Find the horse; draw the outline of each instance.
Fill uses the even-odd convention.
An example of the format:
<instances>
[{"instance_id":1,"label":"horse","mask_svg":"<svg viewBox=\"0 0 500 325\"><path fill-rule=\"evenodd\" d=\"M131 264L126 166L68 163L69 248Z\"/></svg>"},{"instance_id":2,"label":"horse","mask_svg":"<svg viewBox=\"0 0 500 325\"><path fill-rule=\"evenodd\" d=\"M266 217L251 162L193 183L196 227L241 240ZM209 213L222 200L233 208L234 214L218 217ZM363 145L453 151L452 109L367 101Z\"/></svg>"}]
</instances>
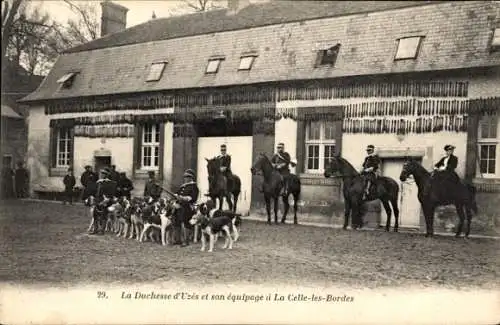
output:
<instances>
[{"instance_id":1,"label":"horse","mask_svg":"<svg viewBox=\"0 0 500 325\"><path fill-rule=\"evenodd\" d=\"M375 182L376 188L375 193L371 193L363 200L363 195L365 191L365 181L362 175L344 158L338 156L332 158L326 162L324 175L327 179L336 173L340 174L343 180L343 192L345 208L345 215L343 229L345 230L349 223L349 216L352 215L352 228L357 229L363 227L362 213L361 209L364 202L373 201L377 199L381 201L387 215L385 230L390 232L391 218L391 205L395 216L394 232L398 232L399 224L399 214L398 201L399 187L396 181L388 177L379 176Z\"/></svg>"},{"instance_id":2,"label":"horse","mask_svg":"<svg viewBox=\"0 0 500 325\"><path fill-rule=\"evenodd\" d=\"M226 199L230 211L236 212L238 199L241 192L241 179L233 173L229 183L227 178L220 169L220 160L216 158L209 159L205 158L207 162L207 166L209 185L209 193L208 195L215 203L217 198L219 201L219 209L222 209L224 197ZM234 200L234 205L231 199L231 194Z\"/></svg>"},{"instance_id":3,"label":"horse","mask_svg":"<svg viewBox=\"0 0 500 325\"><path fill-rule=\"evenodd\" d=\"M466 184L461 181L450 186L450 182L446 182L440 175L447 176L443 174L448 172L438 172L437 176L433 176L427 170L416 161L412 159L408 159L403 166L400 176L401 181L405 182L409 175L413 175L418 188L418 199L421 204L425 218L426 224L426 237L430 237L434 235L434 231L433 227L434 221L434 212L436 207L444 205L454 205L460 220L455 236L460 238L464 224L464 210L467 217L467 229L465 233L465 238L469 238L472 215L472 210L476 215L478 210L475 198L476 188L470 184Z\"/></svg>"},{"instance_id":4,"label":"horse","mask_svg":"<svg viewBox=\"0 0 500 325\"><path fill-rule=\"evenodd\" d=\"M271 224L271 213L270 209L271 199L273 199L274 205L274 215L275 223L278 224L278 201L283 184L281 180L281 175L273 166L270 160L264 153L260 153L257 159L251 168L252 175L255 175L259 169L263 172L264 180L262 190L264 194L267 214L268 218L266 223ZM298 224L297 217L297 206L301 191L301 183L299 178L293 174L288 175L289 180L288 185L288 191L282 194L282 198L284 206L284 212L280 223L285 223L290 206L288 200L290 193L293 197L294 201L294 224Z\"/></svg>"}]
</instances>

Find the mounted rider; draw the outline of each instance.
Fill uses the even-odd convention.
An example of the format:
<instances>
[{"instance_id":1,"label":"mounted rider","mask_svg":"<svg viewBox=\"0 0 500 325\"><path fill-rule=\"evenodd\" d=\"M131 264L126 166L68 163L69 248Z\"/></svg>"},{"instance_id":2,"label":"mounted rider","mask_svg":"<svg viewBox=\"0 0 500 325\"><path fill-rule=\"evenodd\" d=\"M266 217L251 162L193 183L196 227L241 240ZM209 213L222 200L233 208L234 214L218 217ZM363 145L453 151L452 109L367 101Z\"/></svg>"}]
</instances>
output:
<instances>
[{"instance_id":1,"label":"mounted rider","mask_svg":"<svg viewBox=\"0 0 500 325\"><path fill-rule=\"evenodd\" d=\"M186 236L181 236L184 242L180 243L179 237L182 225L190 227L189 220L195 211L194 205L198 199L199 189L196 183L195 178L196 178L195 173L192 169L188 169L183 173L184 182L175 194L176 203L175 204L176 211L174 214L173 222L174 234L174 244L185 246L187 245L187 240Z\"/></svg>"},{"instance_id":2,"label":"mounted rider","mask_svg":"<svg viewBox=\"0 0 500 325\"><path fill-rule=\"evenodd\" d=\"M437 175L441 175L450 181L457 183L459 183L461 178L456 174L455 170L458 165L458 158L453 154L455 147L448 144L443 147L446 155L439 160L434 166L434 171L432 175L433 180Z\"/></svg>"},{"instance_id":3,"label":"mounted rider","mask_svg":"<svg viewBox=\"0 0 500 325\"><path fill-rule=\"evenodd\" d=\"M227 187L230 191L232 187L232 181L231 160L231 156L227 153L227 149L226 144L222 144L220 147L220 155L215 158L219 160L220 168L220 170L226 178L227 182Z\"/></svg>"},{"instance_id":4,"label":"mounted rider","mask_svg":"<svg viewBox=\"0 0 500 325\"><path fill-rule=\"evenodd\" d=\"M277 148L277 152L273 155L271 159L271 164L272 162L274 168L279 172L281 176L281 180L283 184L280 194L281 195L288 193L288 187L290 172L289 166L291 165L293 167L297 164L291 160L290 154L285 151L284 143L278 143Z\"/></svg>"},{"instance_id":5,"label":"mounted rider","mask_svg":"<svg viewBox=\"0 0 500 325\"><path fill-rule=\"evenodd\" d=\"M371 186L375 183L381 162L379 156L375 153L375 149L374 145L368 145L366 149L368 155L366 156L362 166L361 174L365 180L365 190L363 196L363 201L367 198L370 192Z\"/></svg>"}]
</instances>

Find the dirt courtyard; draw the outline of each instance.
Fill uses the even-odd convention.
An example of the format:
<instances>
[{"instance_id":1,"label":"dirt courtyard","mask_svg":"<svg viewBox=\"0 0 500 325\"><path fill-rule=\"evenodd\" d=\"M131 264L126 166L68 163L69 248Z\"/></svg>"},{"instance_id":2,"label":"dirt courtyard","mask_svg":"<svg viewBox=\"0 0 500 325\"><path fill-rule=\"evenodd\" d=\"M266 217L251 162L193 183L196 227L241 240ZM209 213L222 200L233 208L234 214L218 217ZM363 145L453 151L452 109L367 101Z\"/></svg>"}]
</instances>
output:
<instances>
[{"instance_id":1,"label":"dirt courtyard","mask_svg":"<svg viewBox=\"0 0 500 325\"><path fill-rule=\"evenodd\" d=\"M133 240L118 238L110 234L102 236L86 234L88 223L83 205L64 206L59 203L52 203L25 201L6 201L0 205L1 247L0 282L9 283L61 285L100 282L125 284L130 283L148 283L154 281L193 281L200 285L226 283L242 284L305 285L329 286L336 285L370 288L413 286L423 287L476 288L492 289L500 275L500 263L498 258L499 240L474 238L467 240L440 236L430 239L420 234L396 233L387 233L383 231L347 231L298 225L269 225L260 222L244 220L240 241L235 243L233 250L222 250L223 240L219 240L213 253L199 251L201 244L192 244L187 247L163 246L149 242L139 243Z\"/></svg>"}]
</instances>

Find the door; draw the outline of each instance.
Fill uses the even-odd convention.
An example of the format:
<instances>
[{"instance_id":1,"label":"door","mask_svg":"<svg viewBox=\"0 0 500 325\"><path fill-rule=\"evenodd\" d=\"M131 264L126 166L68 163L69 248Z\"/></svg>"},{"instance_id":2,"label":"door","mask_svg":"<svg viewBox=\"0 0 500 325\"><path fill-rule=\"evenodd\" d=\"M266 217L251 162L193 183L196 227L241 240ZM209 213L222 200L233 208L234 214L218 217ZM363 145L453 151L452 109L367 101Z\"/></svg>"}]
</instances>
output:
<instances>
[{"instance_id":1,"label":"door","mask_svg":"<svg viewBox=\"0 0 500 325\"><path fill-rule=\"evenodd\" d=\"M241 136L236 137L198 137L197 178L197 182L199 187L200 193L198 200L206 200L204 194L208 193L208 175L205 158L212 158L220 154L220 144L227 144L227 153L232 157L231 168L233 173L241 178L241 193L238 200L237 208L237 212L246 215L250 209L252 180L251 169L252 162L253 140L251 136ZM224 201L224 209L228 208L227 203Z\"/></svg>"},{"instance_id":2,"label":"door","mask_svg":"<svg viewBox=\"0 0 500 325\"><path fill-rule=\"evenodd\" d=\"M96 156L95 159L95 171L100 179L101 177L101 172L104 168L112 166L111 165L111 157L109 156Z\"/></svg>"},{"instance_id":3,"label":"door","mask_svg":"<svg viewBox=\"0 0 500 325\"><path fill-rule=\"evenodd\" d=\"M384 159L382 163L382 175L385 176L390 177L398 183L399 187L398 203L400 214L399 223L400 227L416 228L420 228L420 204L417 197L418 188L411 175L404 184L399 180L399 176L403 167L405 160L403 159ZM381 205L381 211L380 226L385 226L387 218L385 210ZM394 224L394 215L391 218L391 228Z\"/></svg>"}]
</instances>

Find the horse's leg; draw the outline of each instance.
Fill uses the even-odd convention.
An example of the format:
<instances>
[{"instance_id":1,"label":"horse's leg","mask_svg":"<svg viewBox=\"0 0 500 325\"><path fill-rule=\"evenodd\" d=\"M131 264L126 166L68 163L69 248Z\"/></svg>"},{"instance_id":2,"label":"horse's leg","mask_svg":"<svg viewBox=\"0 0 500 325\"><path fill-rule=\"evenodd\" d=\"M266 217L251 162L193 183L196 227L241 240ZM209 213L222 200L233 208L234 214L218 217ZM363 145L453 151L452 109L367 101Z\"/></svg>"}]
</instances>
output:
<instances>
[{"instance_id":1,"label":"horse's leg","mask_svg":"<svg viewBox=\"0 0 500 325\"><path fill-rule=\"evenodd\" d=\"M434 236L433 235L433 222L434 206L430 205L423 205L423 211L425 219L426 225L426 237Z\"/></svg>"},{"instance_id":2,"label":"horse's leg","mask_svg":"<svg viewBox=\"0 0 500 325\"><path fill-rule=\"evenodd\" d=\"M395 221L394 226L394 232L398 232L399 224L399 210L398 205L397 194L395 197L391 198L390 203L391 201L392 210L394 214Z\"/></svg>"},{"instance_id":3,"label":"horse's leg","mask_svg":"<svg viewBox=\"0 0 500 325\"><path fill-rule=\"evenodd\" d=\"M282 198L284 206L284 212L281 221L281 223L285 223L287 214L288 214L289 208L289 204L288 200L289 196L288 194L284 195L283 194Z\"/></svg>"},{"instance_id":4,"label":"horse's leg","mask_svg":"<svg viewBox=\"0 0 500 325\"><path fill-rule=\"evenodd\" d=\"M470 206L466 206L467 224L467 228L465 234L465 238L469 238L470 230L471 230L472 212Z\"/></svg>"},{"instance_id":5,"label":"horse's leg","mask_svg":"<svg viewBox=\"0 0 500 325\"><path fill-rule=\"evenodd\" d=\"M346 230L349 225L349 217L352 209L351 208L351 204L349 199L345 195L344 200L345 209L344 214L344 222L343 229Z\"/></svg>"},{"instance_id":6,"label":"horse's leg","mask_svg":"<svg viewBox=\"0 0 500 325\"><path fill-rule=\"evenodd\" d=\"M294 201L294 224L298 224L297 216L297 212L298 202L299 197L298 193L293 193Z\"/></svg>"},{"instance_id":7,"label":"horse's leg","mask_svg":"<svg viewBox=\"0 0 500 325\"><path fill-rule=\"evenodd\" d=\"M233 205L231 197L231 193L227 192L225 197L228 203L229 211L233 211Z\"/></svg>"},{"instance_id":8,"label":"horse's leg","mask_svg":"<svg viewBox=\"0 0 500 325\"><path fill-rule=\"evenodd\" d=\"M271 224L271 209L270 204L271 204L270 200L271 200L270 196L266 195L265 196L265 200L267 216L267 223L270 224Z\"/></svg>"},{"instance_id":9,"label":"horse's leg","mask_svg":"<svg viewBox=\"0 0 500 325\"><path fill-rule=\"evenodd\" d=\"M387 217L386 226L386 231L390 231L391 217L392 212L390 207L389 202L387 199L383 199L382 201L381 199L384 208L386 212Z\"/></svg>"},{"instance_id":10,"label":"horse's leg","mask_svg":"<svg viewBox=\"0 0 500 325\"><path fill-rule=\"evenodd\" d=\"M233 194L232 192L234 201L233 206L233 213L236 213L237 208L237 204L238 200L239 192L233 192Z\"/></svg>"},{"instance_id":11,"label":"horse's leg","mask_svg":"<svg viewBox=\"0 0 500 325\"><path fill-rule=\"evenodd\" d=\"M273 197L274 205L274 216L275 224L278 224L278 215L279 199L279 195L277 195Z\"/></svg>"},{"instance_id":12,"label":"horse's leg","mask_svg":"<svg viewBox=\"0 0 500 325\"><path fill-rule=\"evenodd\" d=\"M461 232L462 232L465 219L464 212L464 206L461 204L455 204L455 205L459 219L459 224L457 228L455 236L456 238L460 237Z\"/></svg>"}]
</instances>

